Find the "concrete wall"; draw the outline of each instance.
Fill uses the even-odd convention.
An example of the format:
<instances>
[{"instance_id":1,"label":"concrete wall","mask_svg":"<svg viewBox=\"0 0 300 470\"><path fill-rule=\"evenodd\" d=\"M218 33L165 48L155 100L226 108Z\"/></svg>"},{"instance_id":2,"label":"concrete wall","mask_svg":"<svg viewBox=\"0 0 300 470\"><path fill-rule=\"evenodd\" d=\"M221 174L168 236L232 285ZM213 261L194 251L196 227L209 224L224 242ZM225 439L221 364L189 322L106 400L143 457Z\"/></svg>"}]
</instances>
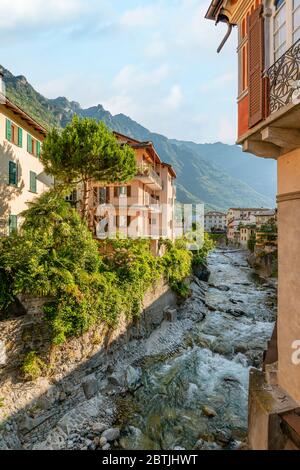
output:
<instances>
[{"instance_id":1,"label":"concrete wall","mask_svg":"<svg viewBox=\"0 0 300 470\"><path fill-rule=\"evenodd\" d=\"M300 365L293 364L292 355L295 351L293 343L300 340L300 222L300 149L281 156L278 160L278 224L279 270L278 315L278 341L279 363L278 377L280 386L286 390L293 399L300 403Z\"/></svg>"}]
</instances>

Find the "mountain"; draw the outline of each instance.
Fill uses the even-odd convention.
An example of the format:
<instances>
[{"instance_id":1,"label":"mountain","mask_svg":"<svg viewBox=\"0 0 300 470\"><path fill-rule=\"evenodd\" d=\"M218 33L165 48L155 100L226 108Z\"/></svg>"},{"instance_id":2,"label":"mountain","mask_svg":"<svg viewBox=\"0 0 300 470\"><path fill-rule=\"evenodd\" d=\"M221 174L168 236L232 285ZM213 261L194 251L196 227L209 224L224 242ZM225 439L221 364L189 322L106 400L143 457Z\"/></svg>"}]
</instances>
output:
<instances>
[{"instance_id":1,"label":"mountain","mask_svg":"<svg viewBox=\"0 0 300 470\"><path fill-rule=\"evenodd\" d=\"M3 67L0 66L6 86L7 96L48 128L52 126L63 127L71 120L73 115L77 114L82 117L88 117L103 121L112 129L119 132L143 141L152 141L161 157L164 161L173 165L178 175L177 184L177 197L180 202L187 203L194 203L205 202L207 207L225 210L232 206L257 207L272 207L275 203L276 179L276 166L274 161L260 159L247 154L243 154L240 148L234 145L227 145L220 142L212 144L197 144L193 142L170 139L157 133L153 133L124 114L113 115L107 111L100 105L84 109L76 102L63 97L48 99L36 91L28 82L24 76L15 76Z\"/></svg>"}]
</instances>

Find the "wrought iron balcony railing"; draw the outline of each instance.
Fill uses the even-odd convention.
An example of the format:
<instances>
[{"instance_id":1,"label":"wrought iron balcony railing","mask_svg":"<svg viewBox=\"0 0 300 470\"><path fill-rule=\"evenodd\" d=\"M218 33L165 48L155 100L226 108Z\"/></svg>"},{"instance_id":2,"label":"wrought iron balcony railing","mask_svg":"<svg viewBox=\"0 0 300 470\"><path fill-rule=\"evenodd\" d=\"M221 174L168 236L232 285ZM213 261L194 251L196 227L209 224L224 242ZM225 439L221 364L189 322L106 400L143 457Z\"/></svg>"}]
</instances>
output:
<instances>
[{"instance_id":1,"label":"wrought iron balcony railing","mask_svg":"<svg viewBox=\"0 0 300 470\"><path fill-rule=\"evenodd\" d=\"M269 79L269 109L270 115L299 98L300 90L300 39L268 69L267 76Z\"/></svg>"}]
</instances>

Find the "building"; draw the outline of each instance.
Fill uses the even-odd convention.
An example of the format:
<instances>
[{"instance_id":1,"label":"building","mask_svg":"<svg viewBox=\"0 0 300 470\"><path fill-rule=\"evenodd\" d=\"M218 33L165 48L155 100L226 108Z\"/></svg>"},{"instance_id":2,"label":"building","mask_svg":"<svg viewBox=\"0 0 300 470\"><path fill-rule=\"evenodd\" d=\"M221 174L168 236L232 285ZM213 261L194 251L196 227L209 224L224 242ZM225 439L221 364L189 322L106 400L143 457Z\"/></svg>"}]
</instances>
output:
<instances>
[{"instance_id":1,"label":"building","mask_svg":"<svg viewBox=\"0 0 300 470\"><path fill-rule=\"evenodd\" d=\"M227 229L226 214L222 212L216 211L211 211L204 214L204 228L206 232L226 232Z\"/></svg>"},{"instance_id":2,"label":"building","mask_svg":"<svg viewBox=\"0 0 300 470\"><path fill-rule=\"evenodd\" d=\"M130 145L135 152L138 171L134 179L125 185L114 184L106 185L102 183L93 182L89 205L92 209L94 222L93 229L97 238L104 238L108 235L113 236L116 232L132 238L143 237L150 238L156 242L156 251L159 238L175 239L175 207L176 191L175 184L176 174L171 165L162 162L151 142L142 142L119 133L114 134L121 145L125 144Z\"/></svg>"},{"instance_id":3,"label":"building","mask_svg":"<svg viewBox=\"0 0 300 470\"><path fill-rule=\"evenodd\" d=\"M229 208L227 212L227 224L228 224L233 220L238 220L242 221L255 222L255 215L260 213L261 212L265 212L269 210L270 209L262 208L243 208L237 207L235 208Z\"/></svg>"},{"instance_id":4,"label":"building","mask_svg":"<svg viewBox=\"0 0 300 470\"><path fill-rule=\"evenodd\" d=\"M258 212L254 214L255 218L255 222L258 227L265 224L276 223L277 219L277 214L276 210L268 210L266 211Z\"/></svg>"},{"instance_id":5,"label":"building","mask_svg":"<svg viewBox=\"0 0 300 470\"><path fill-rule=\"evenodd\" d=\"M241 225L239 229L239 243L242 247L247 249L248 247L248 243L251 238L251 237L255 236L256 238L256 226L252 224L248 224L244 225Z\"/></svg>"},{"instance_id":6,"label":"building","mask_svg":"<svg viewBox=\"0 0 300 470\"><path fill-rule=\"evenodd\" d=\"M45 175L42 164L40 160L41 146L46 134L46 130L38 123L19 107L15 105L1 94L0 99L0 236L6 236L16 230L20 222L20 214L28 208L27 203L32 201L39 195L45 191L51 184L51 179Z\"/></svg>"},{"instance_id":7,"label":"building","mask_svg":"<svg viewBox=\"0 0 300 470\"><path fill-rule=\"evenodd\" d=\"M228 25L228 32L219 49L223 46L233 27L238 26L239 89L238 94L238 144L242 145L244 151L253 153L259 157L276 159L278 171L278 313L277 328L270 343L264 362L264 374L253 372L250 379L249 430L249 443L252 448L261 449L300 448L296 441L277 431L285 429L292 432L288 435L299 438L300 418L293 412L300 405L300 373L299 356L300 334L300 230L298 221L300 214L300 31L300 0L212 0L205 18L218 22L222 21ZM276 393L285 397L283 404L276 397ZM263 404L267 401L273 405L268 408ZM269 390L265 394L263 403L262 398L263 390ZM291 430L291 418L294 423Z\"/></svg>"}]
</instances>

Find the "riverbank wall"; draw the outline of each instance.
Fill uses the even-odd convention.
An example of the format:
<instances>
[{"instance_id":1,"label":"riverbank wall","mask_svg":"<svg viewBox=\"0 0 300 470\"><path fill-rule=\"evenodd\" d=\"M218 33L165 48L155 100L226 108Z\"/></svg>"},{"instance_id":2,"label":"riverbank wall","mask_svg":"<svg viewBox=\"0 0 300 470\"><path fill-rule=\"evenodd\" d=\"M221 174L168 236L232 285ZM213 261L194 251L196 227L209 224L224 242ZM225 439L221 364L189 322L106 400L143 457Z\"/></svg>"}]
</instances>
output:
<instances>
[{"instance_id":1,"label":"riverbank wall","mask_svg":"<svg viewBox=\"0 0 300 470\"><path fill-rule=\"evenodd\" d=\"M140 317L134 321L129 321L121 314L117 328L111 330L104 323L96 325L80 337L72 339L60 346L51 345L49 330L44 318L43 307L46 299L28 298L24 297L20 299L22 315L13 317L0 322L0 449L20 449L26 447L26 442L32 442L31 433L39 434L41 439L56 423L64 415L81 403L90 402L81 412L83 419L94 413L99 404L92 403L98 392L97 372L110 377L113 383L113 372L110 365L117 350L125 348L128 342L147 337L160 325L166 315L170 318L178 303L178 298L162 278L145 295ZM32 381L25 381L20 370L26 354L31 351L35 351L44 364L41 376Z\"/></svg>"}]
</instances>

